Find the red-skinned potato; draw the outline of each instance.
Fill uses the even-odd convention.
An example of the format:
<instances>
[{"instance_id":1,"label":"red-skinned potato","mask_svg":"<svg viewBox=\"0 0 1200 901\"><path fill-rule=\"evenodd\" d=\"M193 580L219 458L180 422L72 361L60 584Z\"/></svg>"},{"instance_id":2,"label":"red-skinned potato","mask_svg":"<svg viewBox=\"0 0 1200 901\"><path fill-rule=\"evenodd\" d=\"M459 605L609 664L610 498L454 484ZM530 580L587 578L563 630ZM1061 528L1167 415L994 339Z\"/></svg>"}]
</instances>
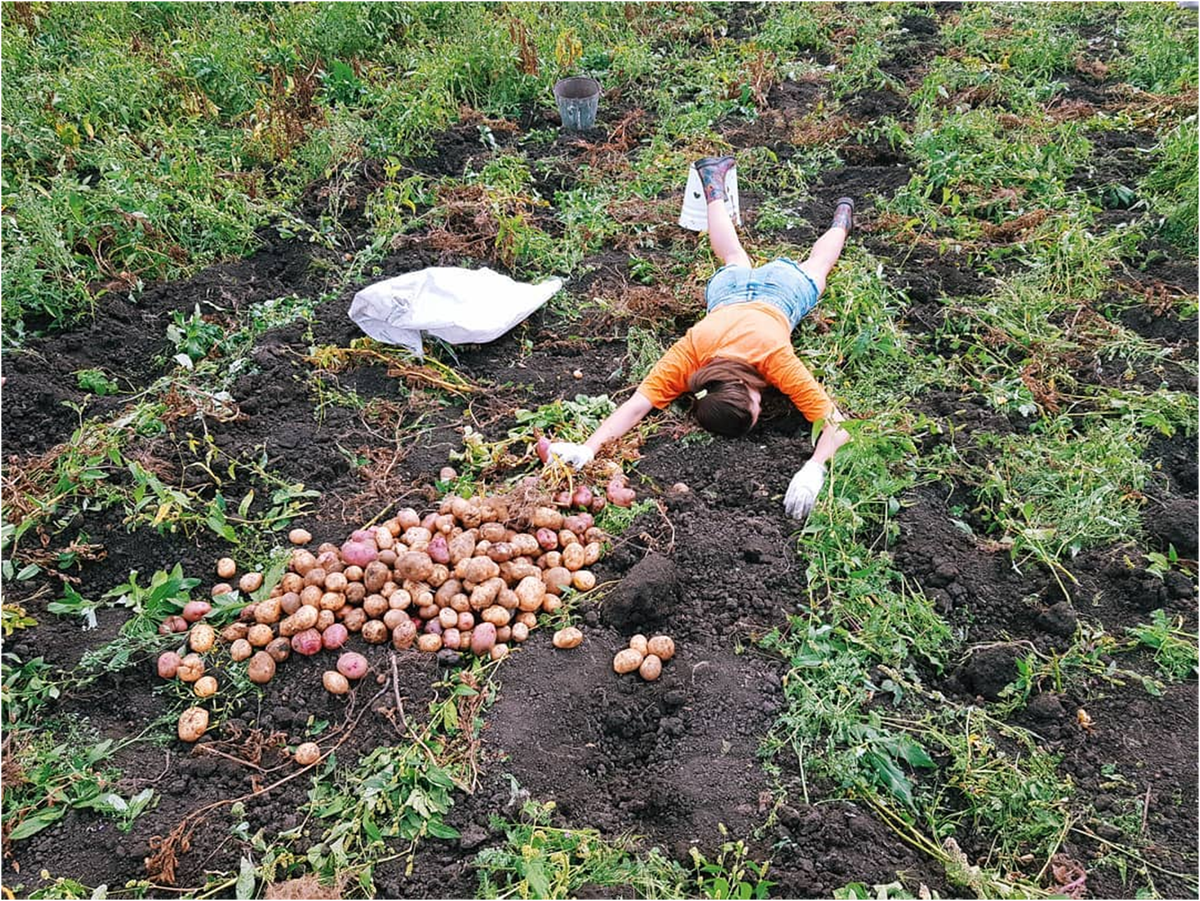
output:
<instances>
[{"instance_id":1,"label":"red-skinned potato","mask_svg":"<svg viewBox=\"0 0 1200 901\"><path fill-rule=\"evenodd\" d=\"M364 568L379 557L379 549L372 543L349 541L341 546L341 555L344 562L349 565L359 566Z\"/></svg>"},{"instance_id":2,"label":"red-skinned potato","mask_svg":"<svg viewBox=\"0 0 1200 901\"><path fill-rule=\"evenodd\" d=\"M496 628L492 623L482 622L476 625L472 632L470 646L471 652L478 656L484 656L490 652L496 641Z\"/></svg>"},{"instance_id":3,"label":"red-skinned potato","mask_svg":"<svg viewBox=\"0 0 1200 901\"><path fill-rule=\"evenodd\" d=\"M608 501L616 506L626 508L631 506L636 498L636 492L626 486L624 475L617 473L608 484L606 494Z\"/></svg>"},{"instance_id":4,"label":"red-skinned potato","mask_svg":"<svg viewBox=\"0 0 1200 901\"><path fill-rule=\"evenodd\" d=\"M446 628L442 634L442 639L443 647L452 650L458 650L461 645L461 632L456 628Z\"/></svg>"},{"instance_id":5,"label":"red-skinned potato","mask_svg":"<svg viewBox=\"0 0 1200 901\"><path fill-rule=\"evenodd\" d=\"M234 589L230 584L222 582L213 585L210 591L210 596L214 598L220 597L224 595L232 593Z\"/></svg>"},{"instance_id":6,"label":"red-skinned potato","mask_svg":"<svg viewBox=\"0 0 1200 901\"><path fill-rule=\"evenodd\" d=\"M537 441L535 445L535 449L540 461L544 464L548 462L550 457L550 447L552 443L548 437L542 435Z\"/></svg>"},{"instance_id":7,"label":"red-skinned potato","mask_svg":"<svg viewBox=\"0 0 1200 901\"><path fill-rule=\"evenodd\" d=\"M539 545L543 551L554 551L558 546L559 542L557 533L549 528L539 528L535 536Z\"/></svg>"},{"instance_id":8,"label":"red-skinned potato","mask_svg":"<svg viewBox=\"0 0 1200 901\"><path fill-rule=\"evenodd\" d=\"M189 623L195 623L207 616L212 609L212 605L205 601L191 601L184 605L182 616L185 621Z\"/></svg>"},{"instance_id":9,"label":"red-skinned potato","mask_svg":"<svg viewBox=\"0 0 1200 901\"><path fill-rule=\"evenodd\" d=\"M340 655L337 662L337 671L347 679L354 680L362 679L368 672L368 660L361 654L354 652L347 652Z\"/></svg>"},{"instance_id":10,"label":"red-skinned potato","mask_svg":"<svg viewBox=\"0 0 1200 901\"><path fill-rule=\"evenodd\" d=\"M167 651L160 655L157 661L157 672L160 677L166 679L173 679L176 677L181 661L180 655L172 651Z\"/></svg>"},{"instance_id":11,"label":"red-skinned potato","mask_svg":"<svg viewBox=\"0 0 1200 901\"><path fill-rule=\"evenodd\" d=\"M426 552L431 560L435 563L446 564L451 561L451 553L445 535L439 533L433 537L426 548Z\"/></svg>"},{"instance_id":12,"label":"red-skinned potato","mask_svg":"<svg viewBox=\"0 0 1200 901\"><path fill-rule=\"evenodd\" d=\"M341 623L335 623L324 630L322 634L322 639L323 645L326 650L335 650L341 647L348 640L349 634L347 628Z\"/></svg>"},{"instance_id":13,"label":"red-skinned potato","mask_svg":"<svg viewBox=\"0 0 1200 901\"><path fill-rule=\"evenodd\" d=\"M579 485L574 492L571 498L571 505L584 510L588 509L593 499L593 493L587 486Z\"/></svg>"},{"instance_id":14,"label":"red-skinned potato","mask_svg":"<svg viewBox=\"0 0 1200 901\"><path fill-rule=\"evenodd\" d=\"M303 656L312 656L320 652L323 647L321 633L314 628L310 628L293 635L291 639L291 645L294 652Z\"/></svg>"}]
</instances>

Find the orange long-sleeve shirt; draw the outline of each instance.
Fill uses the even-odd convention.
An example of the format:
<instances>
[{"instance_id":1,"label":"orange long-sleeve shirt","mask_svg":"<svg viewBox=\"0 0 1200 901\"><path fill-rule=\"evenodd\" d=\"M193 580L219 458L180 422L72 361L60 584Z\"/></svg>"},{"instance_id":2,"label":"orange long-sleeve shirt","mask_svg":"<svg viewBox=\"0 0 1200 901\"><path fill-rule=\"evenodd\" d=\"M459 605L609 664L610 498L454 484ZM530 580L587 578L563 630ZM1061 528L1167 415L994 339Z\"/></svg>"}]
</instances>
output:
<instances>
[{"instance_id":1,"label":"orange long-sleeve shirt","mask_svg":"<svg viewBox=\"0 0 1200 901\"><path fill-rule=\"evenodd\" d=\"M796 355L790 341L791 328L783 313L770 304L758 302L746 302L721 307L705 316L666 352L637 389L654 407L662 409L687 390L688 379L697 370L718 357L742 361L755 368L766 381L788 396L799 410L812 422L827 418L834 409L834 404L824 390Z\"/></svg>"}]
</instances>

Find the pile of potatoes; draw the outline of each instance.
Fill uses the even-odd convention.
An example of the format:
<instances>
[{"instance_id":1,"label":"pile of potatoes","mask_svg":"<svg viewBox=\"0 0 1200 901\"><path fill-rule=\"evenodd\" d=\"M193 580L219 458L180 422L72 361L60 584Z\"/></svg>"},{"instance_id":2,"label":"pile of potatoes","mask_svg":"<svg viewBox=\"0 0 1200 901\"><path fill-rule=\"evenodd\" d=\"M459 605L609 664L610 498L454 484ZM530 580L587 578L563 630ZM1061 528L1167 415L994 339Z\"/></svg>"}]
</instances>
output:
<instances>
[{"instance_id":1,"label":"pile of potatoes","mask_svg":"<svg viewBox=\"0 0 1200 901\"><path fill-rule=\"evenodd\" d=\"M658 679L662 671L662 665L671 659L675 653L675 645L673 639L664 635L658 635L647 639L645 635L637 634L630 639L629 647L617 653L613 662L613 668L616 673L623 675L636 670L645 681L653 681Z\"/></svg>"},{"instance_id":2,"label":"pile of potatoes","mask_svg":"<svg viewBox=\"0 0 1200 901\"><path fill-rule=\"evenodd\" d=\"M294 529L288 536L294 546L288 569L266 599L244 606L237 621L217 631L202 620L212 611L209 602L191 601L180 616L169 618L159 630L165 634L186 631L189 653L165 652L158 660L159 676L191 683L198 698L209 698L218 690L215 678L205 674L204 654L223 641L233 662L246 661L249 680L264 685L293 653L305 656L340 649L357 633L366 643L436 653L447 663L457 663L465 653L498 660L508 654L511 643L523 643L537 626L539 614L557 611L566 588L588 592L597 582L589 567L600 558L605 534L595 526L592 514L539 505L523 518L521 530L512 527L505 497L449 497L425 517L408 507L381 525L355 531L342 546L327 543L310 552L311 533ZM348 692L350 681L366 674L368 661L357 653L342 653L336 669L323 674L324 687L335 695ZM207 729L207 712L194 706L181 717L178 733L183 740L196 741ZM216 564L221 582L212 587L213 598L232 592L236 564L225 557ZM263 573L247 571L235 584L246 594L263 587ZM576 629L555 635L557 647L576 647L583 637Z\"/></svg>"}]
</instances>

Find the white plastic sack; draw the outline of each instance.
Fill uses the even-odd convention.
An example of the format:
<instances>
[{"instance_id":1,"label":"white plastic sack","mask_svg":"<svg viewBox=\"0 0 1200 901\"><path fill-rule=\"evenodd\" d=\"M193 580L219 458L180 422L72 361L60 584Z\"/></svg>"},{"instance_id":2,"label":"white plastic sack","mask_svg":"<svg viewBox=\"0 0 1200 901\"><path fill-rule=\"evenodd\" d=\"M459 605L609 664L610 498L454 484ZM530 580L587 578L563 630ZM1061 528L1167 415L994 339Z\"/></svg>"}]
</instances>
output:
<instances>
[{"instance_id":1,"label":"white plastic sack","mask_svg":"<svg viewBox=\"0 0 1200 901\"><path fill-rule=\"evenodd\" d=\"M406 347L419 357L423 355L421 332L425 332L452 344L487 343L507 332L539 308L562 287L562 279L554 278L535 285L520 283L487 268L473 270L455 267L430 267L367 286L356 294L349 309L349 317L370 337L381 342Z\"/></svg>"}]
</instances>

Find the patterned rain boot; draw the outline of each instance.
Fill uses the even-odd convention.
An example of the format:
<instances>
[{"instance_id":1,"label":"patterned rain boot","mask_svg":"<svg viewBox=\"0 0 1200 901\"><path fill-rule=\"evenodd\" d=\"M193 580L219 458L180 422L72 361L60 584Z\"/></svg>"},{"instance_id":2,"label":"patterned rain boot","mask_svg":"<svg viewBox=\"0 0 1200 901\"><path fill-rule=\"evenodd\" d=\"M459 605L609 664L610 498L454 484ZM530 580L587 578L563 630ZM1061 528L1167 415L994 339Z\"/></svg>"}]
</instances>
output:
<instances>
[{"instance_id":1,"label":"patterned rain boot","mask_svg":"<svg viewBox=\"0 0 1200 901\"><path fill-rule=\"evenodd\" d=\"M726 199L725 180L728 171L735 166L735 158L731 155L721 157L708 157L697 160L694 164L700 177L704 192L706 203L710 203L716 200L722 200Z\"/></svg>"}]
</instances>

